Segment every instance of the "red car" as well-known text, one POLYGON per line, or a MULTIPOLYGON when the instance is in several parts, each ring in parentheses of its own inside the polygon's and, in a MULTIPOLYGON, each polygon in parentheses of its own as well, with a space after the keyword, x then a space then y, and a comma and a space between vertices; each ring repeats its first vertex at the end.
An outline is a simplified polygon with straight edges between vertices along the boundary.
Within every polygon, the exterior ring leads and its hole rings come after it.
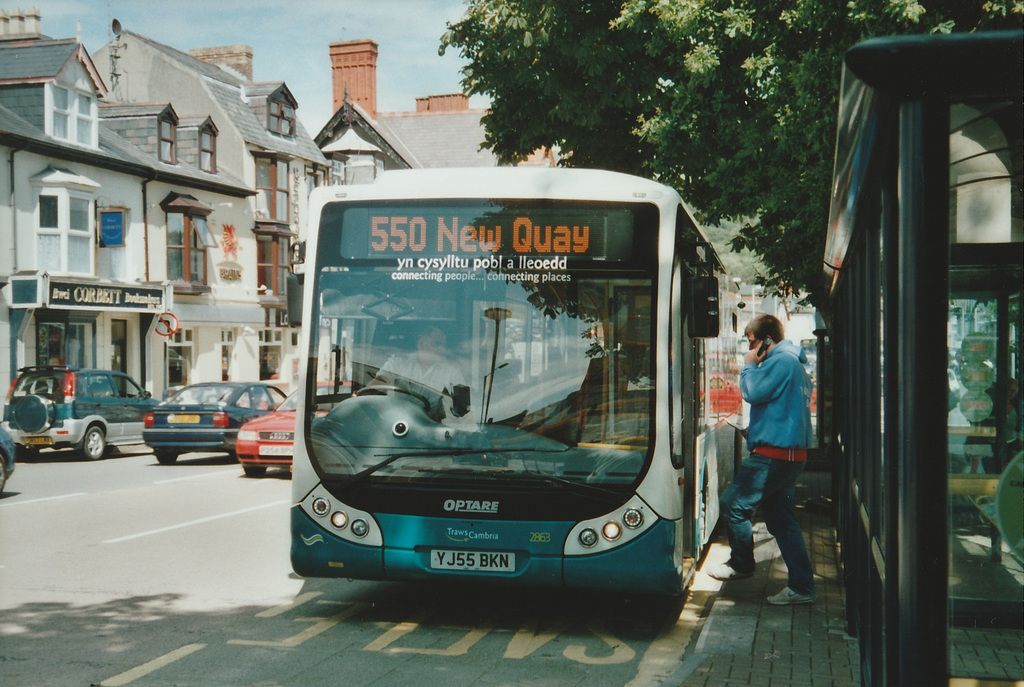
MULTIPOLYGON (((292 466, 298 390, 289 395, 274 412, 264 415, 246 423, 239 429, 235 449, 236 455, 247 477, 263 477, 269 466, 292 466)), ((341 393, 337 398, 347 397, 351 393, 349 383, 345 382, 341 393)), ((316 412, 318 416, 326 414, 326 410, 316 412)), ((318 385, 318 392, 321 386, 327 389, 328 385, 318 385)))
POLYGON ((254 419, 242 425, 238 433, 235 448, 236 455, 247 477, 260 477, 265 475, 268 466, 292 466, 293 446, 296 416, 297 392, 293 392, 278 407, 276 411, 254 419))

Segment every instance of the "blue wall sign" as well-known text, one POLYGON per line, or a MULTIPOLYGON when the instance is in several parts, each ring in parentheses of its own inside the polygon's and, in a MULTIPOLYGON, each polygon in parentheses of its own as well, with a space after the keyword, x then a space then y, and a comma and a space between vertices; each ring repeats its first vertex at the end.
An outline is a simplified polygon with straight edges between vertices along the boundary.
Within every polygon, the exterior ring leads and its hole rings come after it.
POLYGON ((99 211, 100 237, 101 246, 105 247, 124 246, 125 242, 124 234, 125 214, 125 210, 103 210, 99 211))

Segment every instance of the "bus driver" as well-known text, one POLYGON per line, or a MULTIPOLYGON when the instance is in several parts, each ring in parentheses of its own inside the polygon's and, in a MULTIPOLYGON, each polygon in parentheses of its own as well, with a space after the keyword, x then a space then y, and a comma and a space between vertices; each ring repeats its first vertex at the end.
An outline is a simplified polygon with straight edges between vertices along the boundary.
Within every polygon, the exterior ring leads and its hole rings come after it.
POLYGON ((443 330, 433 325, 427 325, 417 338, 417 348, 413 353, 392 356, 386 361, 368 387, 379 386, 393 386, 420 396, 429 391, 430 415, 436 417, 460 417, 468 413, 468 396, 463 400, 458 398, 464 389, 468 392, 462 372, 446 359, 447 349, 447 337, 443 330), (453 404, 453 399, 460 401, 453 404))

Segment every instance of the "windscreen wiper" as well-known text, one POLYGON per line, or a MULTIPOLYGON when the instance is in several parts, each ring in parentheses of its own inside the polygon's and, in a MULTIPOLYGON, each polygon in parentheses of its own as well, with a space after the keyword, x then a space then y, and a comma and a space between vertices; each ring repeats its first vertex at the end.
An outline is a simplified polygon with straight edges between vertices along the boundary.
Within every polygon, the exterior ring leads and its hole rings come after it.
POLYGON ((567 479, 553 475, 550 475, 537 472, 524 472, 516 475, 516 477, 527 477, 533 480, 541 481, 554 486, 571 489, 590 496, 599 496, 604 498, 613 497, 617 498, 621 496, 622 492, 591 484, 567 479))
POLYGON ((360 483, 379 470, 403 458, 412 457, 438 457, 457 456, 471 454, 512 453, 541 451, 542 449, 530 448, 502 449, 454 448, 439 450, 415 451, 402 452, 388 455, 385 459, 354 474, 341 486, 344 491, 360 483))

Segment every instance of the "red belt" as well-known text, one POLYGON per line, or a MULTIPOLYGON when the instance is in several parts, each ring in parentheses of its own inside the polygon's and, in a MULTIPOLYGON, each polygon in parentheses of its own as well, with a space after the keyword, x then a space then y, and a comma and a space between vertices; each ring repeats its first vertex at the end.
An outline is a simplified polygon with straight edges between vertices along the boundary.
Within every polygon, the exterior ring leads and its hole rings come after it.
POLYGON ((773 459, 791 462, 802 462, 807 460, 807 449, 790 449, 767 446, 761 446, 754 449, 752 452, 773 459))

